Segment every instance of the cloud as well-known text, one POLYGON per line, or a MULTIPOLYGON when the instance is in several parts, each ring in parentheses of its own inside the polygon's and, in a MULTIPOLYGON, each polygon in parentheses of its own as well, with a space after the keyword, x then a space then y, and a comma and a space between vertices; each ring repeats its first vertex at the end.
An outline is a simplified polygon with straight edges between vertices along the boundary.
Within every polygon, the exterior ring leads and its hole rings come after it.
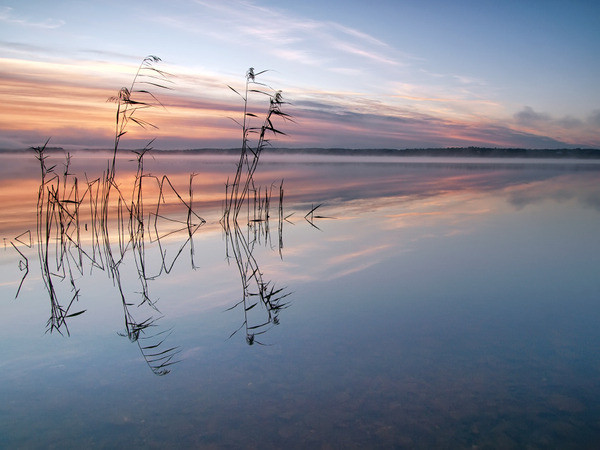
POLYGON ((357 47, 357 46, 348 44, 343 42, 339 42, 334 44, 335 49, 341 50, 352 55, 367 59, 369 60, 387 65, 400 65, 397 61, 388 57, 378 54, 372 51, 357 47))
POLYGON ((520 128, 530 133, 543 135, 554 136, 559 140, 571 145, 596 147, 600 146, 600 111, 596 110, 589 114, 585 120, 568 115, 562 117, 556 118, 547 113, 535 111, 531 106, 525 106, 522 110, 514 114, 514 121, 518 128, 520 128))
POLYGON ((599 110, 595 110, 588 116, 587 121, 591 125, 596 127, 600 127, 600 108, 599 110))
POLYGON ((344 33, 348 35, 356 37, 362 41, 378 46, 382 48, 390 48, 388 44, 368 34, 352 28, 344 26, 340 24, 332 22, 327 23, 332 27, 338 29, 344 33))
MULTIPOLYGON (((513 115, 517 123, 528 126, 545 124, 553 126, 556 126, 567 129, 576 129, 586 126, 586 122, 578 118, 569 115, 559 118, 554 118, 549 114, 535 111, 534 109, 526 105, 522 110, 513 115)), ((600 111, 597 110, 588 115, 587 124, 600 125, 600 111)))
POLYGON ((572 143, 546 135, 519 129, 500 121, 453 118, 449 116, 420 112, 409 106, 390 105, 350 94, 321 93, 311 97, 307 96, 299 100, 292 100, 294 111, 298 116, 299 122, 306 121, 302 128, 317 130, 314 135, 329 141, 334 136, 349 145, 354 141, 354 147, 388 147, 397 148, 465 146, 544 148, 559 148, 572 147, 572 143), (329 129, 331 134, 327 135, 329 129))
MULTIPOLYGON (((9 134, 4 135, 0 135, 0 149, 22 149, 27 148, 33 145, 33 143, 26 143, 22 140, 22 136, 12 136, 9 134)), ((36 142, 40 142, 39 138, 36 142)))
POLYGON ((39 45, 35 45, 30 43, 26 43, 10 41, 0 41, 0 47, 4 53, 8 51, 18 53, 27 53, 36 54, 47 52, 50 50, 48 47, 44 47, 39 45))
MULTIPOLYGON (((594 121, 600 121, 600 111, 594 111, 585 122, 569 117, 557 120, 528 106, 514 116, 514 120, 502 122, 452 112, 481 101, 473 98, 422 97, 419 102, 435 103, 435 108, 417 107, 415 101, 402 103, 389 97, 345 90, 314 90, 299 87, 284 90, 284 98, 292 103, 284 108, 293 115, 296 123, 280 124, 280 128, 289 135, 274 140, 274 145, 294 147, 407 148, 462 146, 549 148, 591 145, 600 143, 594 121), (575 130, 595 130, 589 132, 589 142, 578 142, 575 130), (557 134, 555 128, 569 131, 573 134, 557 134)), ((0 113, 0 138, 8 142, 27 142, 29 146, 51 135, 56 145, 66 144, 90 147, 91 143, 108 142, 114 129, 114 105, 106 103, 106 99, 130 81, 137 65, 92 61, 39 62, 4 58, 0 60, 0 94, 3 99, 3 109, 0 113)), ((239 144, 239 131, 230 117, 238 118, 241 113, 240 100, 226 85, 238 86, 243 81, 207 71, 178 66, 160 65, 173 75, 173 90, 157 93, 166 110, 160 109, 145 111, 150 121, 158 126, 156 148, 232 147, 239 144)), ((408 84, 402 88, 404 92, 416 96, 424 92, 421 87, 408 84)), ((133 130, 127 136, 128 141, 143 140, 142 134, 133 130)), ((255 103, 260 114, 264 105, 255 103)))
POLYGON ((50 29, 54 29, 62 27, 66 22, 63 20, 59 20, 52 18, 48 18, 41 21, 35 21, 28 18, 18 17, 13 13, 13 8, 9 7, 0 7, 0 22, 2 22, 19 25, 27 27, 35 28, 50 29))
POLYGON ((566 116, 564 117, 556 120, 556 123, 563 128, 568 129, 576 129, 584 125, 583 121, 577 118, 575 118, 571 116, 566 116))
POLYGON ((569 143, 546 136, 514 129, 499 123, 453 120, 423 113, 417 113, 408 108, 398 108, 382 107, 383 113, 376 113, 377 108, 371 108, 371 112, 364 112, 357 108, 355 99, 349 99, 347 104, 340 98, 315 98, 293 101, 292 114, 296 117, 297 126, 291 128, 290 132, 300 144, 311 146, 332 146, 356 148, 410 148, 464 146, 548 148, 559 148, 570 147, 569 143))
MULTIPOLYGON (((51 136, 54 145, 85 148, 110 146, 114 130, 114 104, 107 102, 107 98, 116 94, 120 86, 129 84, 136 68, 132 65, 89 62, 53 63, 0 59, 0 95, 3 99, 3 107, 0 111, 0 142, 4 148, 20 148, 38 144, 51 136)), ((243 113, 240 101, 227 87, 227 80, 206 74, 194 74, 184 70, 173 76, 172 90, 152 89, 165 108, 154 108, 141 111, 143 119, 160 127, 156 130, 143 130, 134 126, 130 126, 124 144, 129 147, 142 145, 153 137, 158 137, 156 147, 167 148, 232 147, 238 144, 240 132, 229 117, 238 117, 243 113)), ((177 71, 177 67, 169 67, 167 71, 177 71)))
POLYGON ((515 114, 514 117, 518 123, 525 125, 529 125, 534 124, 540 122, 548 122, 552 119, 548 114, 536 112, 529 106, 525 106, 523 109, 515 114))
POLYGON ((326 60, 315 57, 312 52, 305 50, 295 49, 289 49, 277 48, 271 50, 272 54, 284 60, 296 62, 306 65, 311 66, 318 66, 324 63, 326 60))
POLYGON ((357 59, 373 64, 388 66, 399 66, 407 57, 377 38, 359 30, 330 21, 322 21, 305 18, 286 10, 274 8, 267 8, 248 1, 232 1, 212 2, 197 0, 197 4, 212 17, 211 22, 198 27, 194 17, 172 17, 168 19, 160 18, 161 23, 185 29, 192 33, 200 33, 225 42, 254 49, 260 49, 261 54, 270 54, 288 60, 311 66, 318 66, 326 70, 334 70, 353 69, 357 59))

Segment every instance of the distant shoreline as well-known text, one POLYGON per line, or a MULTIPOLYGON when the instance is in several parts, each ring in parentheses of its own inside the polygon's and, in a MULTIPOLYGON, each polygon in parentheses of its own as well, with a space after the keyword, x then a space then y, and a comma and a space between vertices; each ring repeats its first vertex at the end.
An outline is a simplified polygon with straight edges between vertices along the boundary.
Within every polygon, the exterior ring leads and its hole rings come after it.
MULTIPOLYGON (((477 147, 449 147, 445 148, 386 149, 376 149, 314 148, 267 148, 263 150, 264 154, 299 154, 341 156, 368 156, 409 157, 460 157, 513 158, 594 159, 600 159, 600 149, 574 148, 552 149, 497 148, 477 147)), ((239 154, 239 148, 203 148, 199 149, 153 150, 154 154, 211 154, 234 155, 239 154)), ((102 150, 94 149, 66 150, 61 147, 47 147, 46 151, 50 153, 57 152, 63 153, 67 151, 72 153, 105 151, 112 152, 111 148, 102 150)), ((31 151, 31 149, 0 149, 0 154, 15 153, 23 154, 31 151)), ((120 149, 119 153, 123 154, 130 150, 120 149)))

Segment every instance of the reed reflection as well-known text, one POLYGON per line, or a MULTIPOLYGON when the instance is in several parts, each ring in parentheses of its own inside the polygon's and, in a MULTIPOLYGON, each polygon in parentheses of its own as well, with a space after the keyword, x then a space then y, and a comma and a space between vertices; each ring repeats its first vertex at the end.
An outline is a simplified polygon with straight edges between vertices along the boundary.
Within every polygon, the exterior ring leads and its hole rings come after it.
POLYGON ((96 270, 106 273, 115 287, 122 304, 125 329, 123 335, 136 344, 149 367, 157 375, 166 375, 171 365, 177 362, 174 358, 179 351, 177 347, 166 348, 165 341, 170 332, 159 327, 160 312, 150 292, 148 281, 170 271, 174 262, 166 263, 166 253, 160 242, 166 237, 160 233, 157 224, 159 217, 185 226, 188 238, 181 246, 175 260, 182 254, 185 247, 189 247, 190 257, 193 266, 194 250, 192 237, 205 221, 192 210, 192 194, 187 201, 177 192, 167 176, 159 178, 143 173, 145 149, 137 153, 138 170, 135 175, 130 199, 126 198, 122 190, 114 181, 114 166, 109 166, 108 170, 99 178, 81 183, 78 177, 70 172, 70 158, 68 154, 62 173, 58 172, 56 166, 47 166, 47 156, 44 146, 35 149, 41 170, 41 182, 38 193, 37 210, 37 247, 43 283, 49 296, 51 311, 46 331, 70 335, 68 320, 87 311, 79 307, 80 289, 77 284, 79 278, 96 270), (153 221, 155 236, 162 262, 158 273, 148 274, 146 244, 149 234, 145 208, 150 204, 155 206, 147 214, 153 221), (165 193, 169 189, 175 193, 185 211, 184 221, 161 214, 165 193), (158 187, 158 197, 153 201, 144 198, 144 180, 154 180, 158 187), (131 290, 126 287, 130 280, 125 280, 132 268, 137 287, 131 290))
MULTIPOLYGON (((240 225, 237 214, 234 220, 226 209, 222 223, 223 229, 225 233, 227 258, 233 258, 239 271, 242 288, 242 297, 240 301, 229 309, 240 307, 243 309, 243 321, 241 326, 231 334, 230 338, 244 328, 247 343, 251 345, 255 343, 263 344, 257 337, 264 334, 273 326, 279 324, 279 313, 289 305, 284 299, 291 294, 283 287, 276 287, 275 283, 265 277, 254 254, 255 246, 263 244, 272 246, 269 219, 270 192, 265 189, 265 196, 255 195, 249 202, 246 226, 240 225)), ((283 188, 281 184, 280 188, 278 214, 278 250, 281 257, 283 245, 283 188)))
MULTIPOLYGON (((29 273, 29 261, 27 257, 23 254, 15 244, 11 241, 10 243, 14 250, 19 254, 20 258, 18 262, 18 267, 19 271, 24 272, 23 276, 21 277, 17 291, 14 298, 17 298, 23 285, 23 284, 29 273)), ((31 234, 30 230, 25 231, 27 232, 22 233, 14 238, 17 242, 29 248, 33 247, 32 246, 32 241, 31 234), (26 238, 28 240, 23 240, 26 238)))
MULTIPOLYGON (((99 271, 107 274, 121 300, 125 329, 121 334, 137 345, 146 363, 156 375, 166 375, 177 361, 178 347, 167 345, 166 341, 172 330, 160 327, 161 314, 148 282, 172 272, 175 263, 187 249, 192 269, 197 269, 193 236, 207 222, 194 211, 193 184, 196 173, 190 173, 187 195, 182 195, 167 175, 160 177, 144 172, 145 157, 151 149, 152 140, 142 149, 135 152, 136 169, 132 179, 128 179, 125 184, 117 182, 117 156, 121 139, 126 134, 128 123, 135 123, 143 128, 155 126, 137 116, 137 111, 161 104, 155 96, 138 84, 167 89, 168 74, 153 68, 159 58, 150 56, 143 60, 130 87, 121 89, 116 97, 109 99, 117 104, 114 150, 102 174, 94 179, 81 179, 71 171, 71 156, 67 153, 63 168, 48 164, 47 143, 34 149, 41 175, 36 206, 36 227, 37 249, 42 281, 50 301, 50 317, 47 323, 47 332, 70 335, 69 324, 71 319, 87 312, 81 305, 79 281, 88 273, 99 271), (148 253, 158 251, 161 266, 153 272, 150 268, 148 253), (173 239, 183 232, 185 236, 172 252, 173 239)), ((243 325, 230 336, 245 327, 247 344, 260 343, 255 337, 265 333, 271 325, 279 323, 278 315, 288 304, 283 301, 289 294, 265 278, 253 253, 256 244, 271 244, 270 220, 271 202, 275 185, 265 188, 255 188, 254 175, 262 149, 268 144, 267 134, 283 134, 273 127, 275 117, 286 119, 288 115, 281 111, 282 100, 280 92, 272 94, 251 88, 264 85, 255 81, 254 69, 247 72, 242 126, 243 142, 238 168, 232 184, 227 183, 224 211, 221 222, 225 235, 227 258, 235 258, 242 284, 242 300, 229 309, 243 305, 243 325), (248 119, 257 115, 248 111, 248 94, 268 95, 269 103, 262 127, 250 127, 248 119), (247 219, 242 232, 240 211, 247 205, 247 219), (259 134, 256 146, 250 146, 249 134, 259 134), (258 316, 259 304, 264 312, 264 319, 258 316)), ((283 247, 283 180, 278 188, 278 249, 281 257, 283 247)), ((20 254, 18 265, 23 274, 16 294, 17 298, 29 273, 29 259, 11 240, 12 247, 20 254)), ((24 233, 14 240, 21 243, 24 233)))
MULTIPOLYGON (((266 244, 270 241, 270 210, 274 184, 269 187, 257 186, 254 176, 262 153, 269 144, 268 135, 285 134, 274 127, 273 121, 277 118, 290 121, 290 116, 281 110, 284 103, 280 92, 270 93, 265 90, 265 85, 256 81, 256 77, 264 72, 255 73, 252 67, 246 73, 245 90, 241 93, 230 87, 242 100, 244 105, 244 116, 241 122, 235 121, 240 127, 242 135, 242 146, 233 182, 227 182, 223 216, 221 222, 225 233, 227 246, 227 255, 235 260, 240 276, 242 287, 242 299, 231 308, 243 307, 244 318, 242 324, 231 336, 244 328, 247 342, 250 346, 255 343, 264 344, 255 338, 266 333, 270 327, 279 323, 279 313, 289 305, 283 300, 290 295, 284 288, 279 288, 271 281, 266 280, 253 253, 256 245, 262 241, 266 244), (250 126, 250 118, 259 118, 256 114, 248 112, 250 93, 268 96, 269 105, 260 127, 250 126), (245 233, 242 217, 239 212, 246 210, 245 233), (254 143, 250 138, 251 134, 257 137, 254 143)), ((283 212, 283 180, 279 186, 278 219, 278 249, 281 257, 283 247, 283 225, 285 218, 283 212)))
MULTIPOLYGON (((246 120, 257 115, 246 112, 243 122, 239 123, 242 133, 242 146, 236 172, 232 183, 227 183, 222 223, 227 245, 227 257, 233 256, 239 272, 242 285, 242 299, 230 309, 242 306, 244 313, 244 319, 241 326, 230 335, 231 337, 241 330, 245 329, 246 341, 250 346, 255 343, 262 344, 256 337, 266 333, 272 325, 278 325, 280 311, 289 305, 283 301, 289 294, 282 288, 277 288, 272 281, 266 280, 253 253, 256 245, 262 241, 266 244, 271 240, 269 227, 271 200, 274 184, 267 188, 257 187, 254 177, 261 154, 268 144, 268 133, 283 134, 272 126, 274 117, 286 118, 289 116, 280 110, 283 103, 280 92, 269 96, 269 105, 261 128, 252 128, 246 120), (246 211, 246 225, 240 225, 242 209, 246 211), (249 137, 253 132, 258 135, 256 142, 252 144, 249 137)), ((278 228, 278 248, 280 256, 283 246, 283 180, 279 187, 278 228)), ((250 92, 257 92, 252 87, 256 85, 254 69, 250 68, 246 75, 246 87, 244 93, 240 94, 232 88, 244 101, 244 111, 247 110, 250 92)))
MULTIPOLYGON (((144 172, 144 158, 149 148, 136 152, 137 170, 131 182, 131 192, 127 193, 114 179, 115 166, 110 166, 99 178, 82 180, 70 171, 71 157, 67 154, 62 171, 58 165, 49 165, 45 146, 34 148, 41 172, 41 181, 38 192, 36 233, 38 254, 43 283, 50 301, 50 315, 46 331, 70 335, 69 320, 86 312, 81 306, 78 280, 85 275, 99 271, 107 274, 116 290, 123 309, 125 331, 120 334, 136 344, 149 367, 157 376, 169 373, 169 367, 177 362, 178 347, 168 347, 166 340, 172 330, 160 328, 160 311, 150 291, 149 282, 171 273, 176 262, 187 252, 191 268, 196 270, 194 236, 207 221, 194 211, 193 172, 189 176, 188 193, 182 195, 167 175, 160 177, 144 172), (149 269, 149 253, 158 253, 160 264, 154 271, 149 269), (132 277, 136 280, 135 287, 128 288, 132 277)), ((266 246, 278 251, 282 258, 283 240, 283 225, 292 215, 285 216, 283 205, 284 193, 283 182, 265 187, 256 187, 251 171, 238 179, 246 185, 235 198, 230 195, 232 187, 228 183, 221 224, 225 237, 227 259, 234 260, 239 272, 242 289, 241 300, 228 309, 243 308, 243 323, 229 337, 244 329, 247 344, 262 343, 258 338, 279 322, 279 313, 289 305, 285 299, 291 294, 265 276, 254 253, 256 246, 266 246), (276 214, 277 222, 276 243, 272 236, 271 224, 276 214)), ((25 271, 17 292, 17 297, 29 270, 29 262, 25 255, 11 242, 21 256, 19 267, 25 271)), ((315 208, 308 214, 313 221, 315 208)), ((26 240, 24 233, 15 240, 26 240)))

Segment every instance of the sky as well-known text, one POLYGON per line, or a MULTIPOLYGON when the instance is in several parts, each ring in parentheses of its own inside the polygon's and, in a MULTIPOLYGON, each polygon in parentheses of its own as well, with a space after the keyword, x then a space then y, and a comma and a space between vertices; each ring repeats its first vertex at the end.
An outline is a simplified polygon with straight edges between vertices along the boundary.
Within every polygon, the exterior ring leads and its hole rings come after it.
MULTIPOLYGON (((283 0, 131 0, 92 2, 81 0, 0 0, 0 148, 21 148, 40 145, 50 138, 50 145, 71 148, 110 148, 114 141, 116 104, 106 101, 123 87, 129 87, 140 63, 147 54, 162 58, 153 67, 167 73, 166 88, 137 84, 138 89, 150 89, 160 104, 135 114, 157 127, 139 128, 130 123, 120 145, 133 148, 155 138, 153 146, 160 149, 231 148, 240 146, 243 101, 229 86, 243 93, 246 70, 267 71, 256 78, 268 89, 281 90, 285 101, 284 112, 293 115, 294 121, 275 124, 285 135, 272 137, 273 147, 415 148, 467 146, 539 148, 600 147, 600 1, 498 1, 375 0, 371 1, 283 0)), ((266 96, 254 95, 249 100, 250 110, 260 116, 268 107, 266 96)), ((258 117, 250 126, 260 126, 258 117)))

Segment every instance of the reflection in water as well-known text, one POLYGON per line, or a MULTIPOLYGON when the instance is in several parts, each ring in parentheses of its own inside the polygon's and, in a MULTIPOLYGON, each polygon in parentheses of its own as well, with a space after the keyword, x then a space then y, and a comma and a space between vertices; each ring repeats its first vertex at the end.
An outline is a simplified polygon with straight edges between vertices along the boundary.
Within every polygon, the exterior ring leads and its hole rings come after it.
MULTIPOLYGON (((243 306, 244 318, 242 325, 230 337, 244 327, 247 343, 251 346, 254 342, 263 344, 255 338, 267 332, 270 326, 279 324, 278 313, 288 305, 283 301, 289 294, 282 288, 276 288, 273 282, 266 281, 253 254, 255 246, 263 235, 266 244, 270 236, 269 228, 270 208, 273 184, 269 188, 257 187, 254 176, 263 150, 268 146, 268 134, 283 134, 273 126, 273 121, 276 117, 287 121, 290 117, 282 111, 283 100, 280 91, 270 95, 261 90, 264 85, 255 81, 254 69, 250 68, 246 75, 246 83, 243 95, 232 88, 244 101, 244 118, 240 125, 242 133, 242 145, 236 172, 232 184, 227 183, 223 217, 221 222, 225 232, 229 258, 232 251, 240 275, 242 286, 242 298, 236 306, 243 306), (250 117, 256 117, 256 114, 246 113, 250 92, 256 92, 268 95, 270 101, 261 128, 252 128, 246 120, 250 117), (247 236, 243 232, 239 222, 241 209, 247 210, 247 236), (265 318, 252 319, 262 308, 266 313, 265 318), (258 134, 257 140, 253 145, 249 137, 251 133, 258 134)), ((278 227, 278 245, 280 256, 283 246, 283 180, 279 188, 278 227)))
MULTIPOLYGON (((37 210, 37 233, 38 253, 43 281, 52 307, 47 331, 69 334, 68 320, 87 311, 78 307, 80 296, 77 278, 94 269, 106 272, 117 289, 122 303, 126 332, 122 334, 137 344, 144 359, 155 374, 162 375, 169 373, 168 367, 177 362, 174 357, 180 350, 176 347, 163 348, 170 330, 161 330, 158 323, 160 311, 151 295, 148 282, 171 272, 177 260, 188 247, 191 268, 196 269, 193 236, 206 221, 194 212, 192 183, 196 174, 190 174, 188 198, 184 199, 167 176, 158 177, 144 173, 144 151, 137 153, 137 168, 129 201, 110 173, 115 166, 98 178, 86 181, 82 189, 80 180, 70 171, 70 158, 68 154, 62 173, 58 173, 55 166, 47 166, 45 146, 34 149, 41 168, 41 182, 38 193, 37 210), (133 259, 138 287, 131 292, 124 288, 122 269, 133 259), (160 255, 160 269, 154 273, 148 273, 146 241, 156 246, 160 255), (169 237, 179 235, 183 230, 187 236, 172 255, 168 253, 165 243, 169 237), (154 181, 155 199, 144 196, 144 186, 154 181), (162 212, 167 206, 179 215, 169 215, 169 210, 162 212), (164 198, 175 199, 168 206, 164 198), (62 282, 67 282, 69 287, 66 291, 62 282)), ((268 188, 256 187, 252 170, 237 178, 244 186, 242 195, 228 196, 221 224, 225 234, 227 258, 234 258, 242 285, 242 299, 229 309, 243 307, 243 324, 229 336, 244 328, 248 344, 261 343, 256 337, 266 333, 270 327, 279 323, 279 313, 289 305, 283 300, 291 294, 265 278, 253 253, 256 245, 272 245, 270 225, 274 184, 268 188), (242 225, 240 211, 246 211, 246 223, 242 225), (233 200, 234 215, 228 202, 233 200)), ((283 224, 290 216, 283 217, 283 180, 278 189, 277 220, 277 248, 281 258, 283 246, 283 224)), ((26 271, 17 292, 17 297, 28 272, 28 259, 12 244, 21 256, 19 267, 26 271)), ((318 216, 314 216, 315 207, 310 213, 310 224, 318 216)))
POLYGON ((242 287, 242 300, 229 309, 239 306, 243 307, 244 319, 239 329, 233 332, 230 337, 237 333, 240 329, 245 328, 246 342, 251 346, 254 342, 261 344, 255 337, 265 333, 269 330, 271 325, 279 324, 279 313, 289 305, 282 300, 291 294, 285 292, 284 288, 276 288, 272 281, 266 281, 257 261, 253 255, 254 247, 259 241, 254 238, 250 239, 236 222, 232 225, 224 224, 228 246, 234 258, 239 271, 242 287), (261 317, 260 309, 265 310, 265 315, 261 317))
MULTIPOLYGON (((287 303, 283 301, 290 294, 285 292, 284 288, 276 288, 272 281, 266 281, 254 254, 255 245, 271 245, 270 218, 270 208, 273 185, 268 189, 260 187, 257 189, 253 179, 253 169, 246 171, 243 182, 246 186, 239 197, 235 197, 235 181, 232 187, 232 197, 226 196, 225 210, 221 222, 225 233, 227 259, 233 257, 239 272, 242 288, 242 299, 229 309, 239 307, 243 308, 244 319, 242 325, 229 336, 231 337, 241 330, 245 329, 246 341, 249 345, 256 343, 262 344, 256 337, 266 333, 271 326, 279 324, 279 312, 287 307, 287 303), (239 212, 243 209, 246 202, 246 226, 240 224, 239 212)), ((283 181, 279 186, 278 218, 278 250, 282 258, 283 240, 283 181)))
POLYGON ((41 168, 41 183, 39 188, 37 206, 37 245, 42 278, 50 300, 51 314, 48 323, 48 331, 69 334, 68 320, 87 311, 79 308, 80 290, 77 285, 77 277, 83 276, 89 266, 90 273, 93 269, 104 271, 108 275, 119 294, 123 310, 126 332, 122 334, 137 344, 144 359, 153 372, 159 376, 169 373, 168 367, 177 362, 173 357, 180 351, 175 347, 164 348, 163 344, 171 331, 158 328, 159 311, 149 291, 148 281, 159 276, 163 271, 169 273, 173 263, 166 265, 166 254, 159 243, 165 238, 158 233, 157 222, 159 216, 177 223, 183 223, 189 235, 175 257, 176 260, 189 242, 192 265, 194 252, 192 236, 205 221, 192 210, 192 195, 187 202, 176 192, 168 177, 155 178, 158 185, 158 195, 155 208, 148 217, 154 217, 154 227, 162 261, 160 272, 154 275, 147 274, 145 242, 146 229, 144 205, 143 180, 148 178, 143 169, 143 159, 145 152, 138 152, 138 169, 135 175, 131 197, 128 202, 119 186, 114 182, 114 164, 102 177, 90 181, 86 179, 84 188, 80 188, 79 179, 70 172, 70 156, 68 156, 62 174, 57 173, 56 166, 46 166, 45 146, 35 149, 41 168), (167 188, 173 191, 187 212, 185 223, 159 214, 167 188), (122 268, 129 257, 134 259, 137 287, 132 294, 124 287, 122 268), (115 222, 108 219, 116 213, 117 243, 112 242, 110 226, 115 222), (82 210, 89 205, 87 214, 82 210), (66 280, 68 289, 63 284, 66 280))
MULTIPOLYGON (((166 88, 167 74, 152 67, 160 58, 149 56, 143 60, 130 87, 121 89, 116 97, 109 99, 117 104, 114 150, 106 168, 98 178, 81 181, 71 170, 71 156, 67 154, 63 170, 47 164, 46 144, 33 149, 40 165, 41 175, 36 207, 36 230, 38 255, 42 279, 49 298, 51 309, 46 331, 70 334, 68 321, 87 312, 80 307, 80 289, 77 281, 88 271, 99 270, 106 273, 117 291, 121 300, 125 325, 123 336, 136 343, 145 361, 156 375, 166 375, 177 361, 178 347, 166 346, 165 341, 172 331, 159 327, 160 312, 150 291, 148 282, 171 272, 176 262, 188 246, 191 268, 196 269, 193 235, 207 222, 194 212, 192 183, 196 174, 190 173, 187 199, 183 198, 167 175, 159 177, 144 172, 145 156, 150 149, 151 141, 141 150, 135 152, 137 165, 129 199, 116 180, 116 164, 120 140, 126 133, 129 122, 145 127, 153 125, 137 116, 136 111, 154 106, 158 101, 155 96, 136 85, 146 83, 158 88, 166 88), (146 241, 158 249, 161 264, 157 272, 149 274, 146 241), (188 234, 173 255, 168 254, 166 242, 183 231, 188 234), (130 289, 127 275, 133 262, 136 288, 130 289), (155 197, 151 200, 143 193, 149 182, 155 197), (184 217, 173 215, 169 210, 184 211, 184 217)), ((227 256, 235 259, 242 282, 242 300, 230 309, 242 304, 244 317, 242 326, 231 335, 245 327, 247 344, 260 343, 255 337, 264 334, 270 326, 279 323, 278 313, 288 305, 282 300, 289 295, 265 278, 252 251, 263 236, 265 245, 270 241, 270 207, 273 185, 268 189, 256 188, 254 176, 262 150, 268 146, 268 134, 283 134, 272 125, 275 118, 288 120, 289 116, 280 109, 284 102, 279 92, 272 94, 260 91, 264 85, 255 81, 255 74, 252 68, 247 72, 244 105, 241 154, 233 183, 227 184, 222 226, 226 236, 227 256), (250 127, 248 119, 257 115, 247 112, 250 92, 268 95, 269 105, 261 128, 250 127), (247 205, 246 235, 239 224, 240 212, 247 205), (250 145, 249 134, 258 134, 256 146, 250 145), (267 314, 264 319, 257 317, 261 308, 267 314)), ((278 246, 280 257, 283 247, 283 182, 279 185, 278 230, 278 246)), ((24 272, 16 294, 17 298, 29 273, 29 261, 12 241, 11 246, 20 254, 19 270, 24 272)), ((24 233, 14 239, 19 242, 24 233)))
POLYGON ((320 219, 328 219, 331 217, 322 216, 317 214, 316 216, 315 211, 322 206, 322 203, 315 206, 312 206, 310 210, 304 217, 305 220, 313 227, 319 230, 322 230, 315 224, 315 220, 320 219))
MULTIPOLYGON (((42 278, 50 303, 50 315, 46 331, 70 335, 69 320, 87 312, 80 305, 79 278, 98 270, 107 274, 121 299, 125 328, 123 335, 136 344, 149 367, 157 375, 169 374, 169 367, 177 362, 178 347, 167 346, 165 342, 172 330, 159 327, 160 311, 147 283, 169 273, 183 253, 189 253, 190 268, 197 269, 193 236, 207 222, 194 211, 193 181, 197 174, 191 172, 186 199, 178 190, 167 175, 160 177, 144 172, 144 158, 148 149, 136 152, 136 169, 129 194, 115 181, 116 165, 111 165, 98 178, 81 181, 71 170, 71 156, 67 154, 63 169, 59 172, 58 165, 47 165, 46 145, 34 149, 41 171, 41 182, 38 189, 36 220, 37 249, 42 278), (160 264, 157 270, 150 271, 148 261, 148 251, 158 252, 160 264), (183 231, 185 238, 178 241, 183 231), (131 278, 136 281, 131 288, 131 278), (171 248, 175 239, 176 249, 171 248)), ((253 169, 237 179, 244 184, 243 195, 227 195, 221 225, 225 234, 226 257, 234 259, 239 271, 242 288, 241 300, 229 309, 243 307, 243 323, 230 337, 244 328, 248 344, 261 343, 257 338, 279 322, 279 313, 289 305, 284 301, 290 294, 265 278, 253 253, 256 245, 273 246, 270 228, 273 196, 277 204, 277 250, 282 258, 284 222, 288 220, 283 211, 283 180, 277 188, 274 183, 267 188, 257 187, 254 180, 253 169), (233 199, 235 207, 234 214, 229 203, 233 199), (243 216, 247 223, 240 225, 243 216)), ((29 273, 29 260, 11 240, 12 247, 21 255, 17 266, 24 273, 16 293, 17 298, 29 273)), ((31 248, 31 233, 26 231, 13 240, 31 248)))
MULTIPOLYGON (((19 270, 24 273, 20 281, 15 297, 16 298, 18 297, 23 284, 29 273, 29 263, 28 259, 19 249, 12 241, 10 243, 16 252, 17 251, 20 256, 19 260, 18 265, 19 270)), ((15 241, 29 248, 33 247, 32 246, 32 241, 31 234, 30 230, 25 231, 27 232, 22 233, 14 238, 15 241), (27 241, 22 240, 27 236, 27 241)))
MULTIPOLYGON (((65 320, 76 339, 39 339, 33 330, 11 331, 28 320, 26 307, 44 288, 32 285, 37 275, 36 228, 23 219, 21 223, 32 230, 33 250, 28 250, 29 234, 12 230, 6 242, 4 268, 9 261, 13 284, 4 283, 12 298, 26 267, 10 242, 29 260, 29 274, 16 302, 6 301, 3 310, 5 382, 0 396, 3 400, 0 447, 36 446, 32 439, 51 440, 57 428, 74 434, 64 447, 80 447, 93 440, 99 446, 168 446, 176 440, 184 447, 258 447, 262 448, 344 446, 431 448, 460 448, 585 447, 600 436, 597 421, 600 402, 598 383, 598 226, 600 217, 591 200, 598 197, 599 165, 523 166, 391 162, 353 163, 273 162, 263 158, 236 220, 227 222, 216 193, 231 192, 223 183, 236 161, 209 163, 205 156, 156 156, 156 161, 144 156, 139 203, 135 168, 125 177, 119 161, 120 178, 110 192, 107 226, 117 274, 109 272, 101 221, 92 213, 102 197, 102 176, 78 177, 78 196, 73 192, 74 174, 63 185, 63 166, 56 165, 61 178, 45 185, 46 198, 59 187, 59 200, 77 200, 80 232, 65 211, 63 222, 68 249, 63 258, 66 278, 58 278, 61 247, 59 211, 64 208, 75 218, 76 203, 44 201, 44 218, 52 210, 47 259, 59 303, 65 310, 73 296, 66 266, 69 260, 80 296, 66 315, 87 309, 82 315, 65 320), (151 360, 176 346, 184 350, 171 360, 185 359, 167 379, 153 377, 142 364, 131 364, 131 354, 139 360, 139 350, 107 330, 120 321, 122 313, 96 291, 104 278, 114 298, 119 290, 118 277, 133 324, 162 316, 151 305, 160 308, 164 317, 140 331, 138 341, 151 360), (273 345, 231 345, 229 337, 273 345), (324 233, 305 223, 303 216, 307 215, 324 233), (295 227, 284 221, 295 210, 295 227), (141 338, 163 331, 152 343, 141 338), (148 281, 145 300, 140 271, 148 281), (336 217, 335 222, 318 219, 319 215, 336 217), (285 176, 285 199, 279 180, 285 176), (287 305, 293 290, 293 308, 287 305)), ((75 156, 67 172, 83 174, 75 156)))

